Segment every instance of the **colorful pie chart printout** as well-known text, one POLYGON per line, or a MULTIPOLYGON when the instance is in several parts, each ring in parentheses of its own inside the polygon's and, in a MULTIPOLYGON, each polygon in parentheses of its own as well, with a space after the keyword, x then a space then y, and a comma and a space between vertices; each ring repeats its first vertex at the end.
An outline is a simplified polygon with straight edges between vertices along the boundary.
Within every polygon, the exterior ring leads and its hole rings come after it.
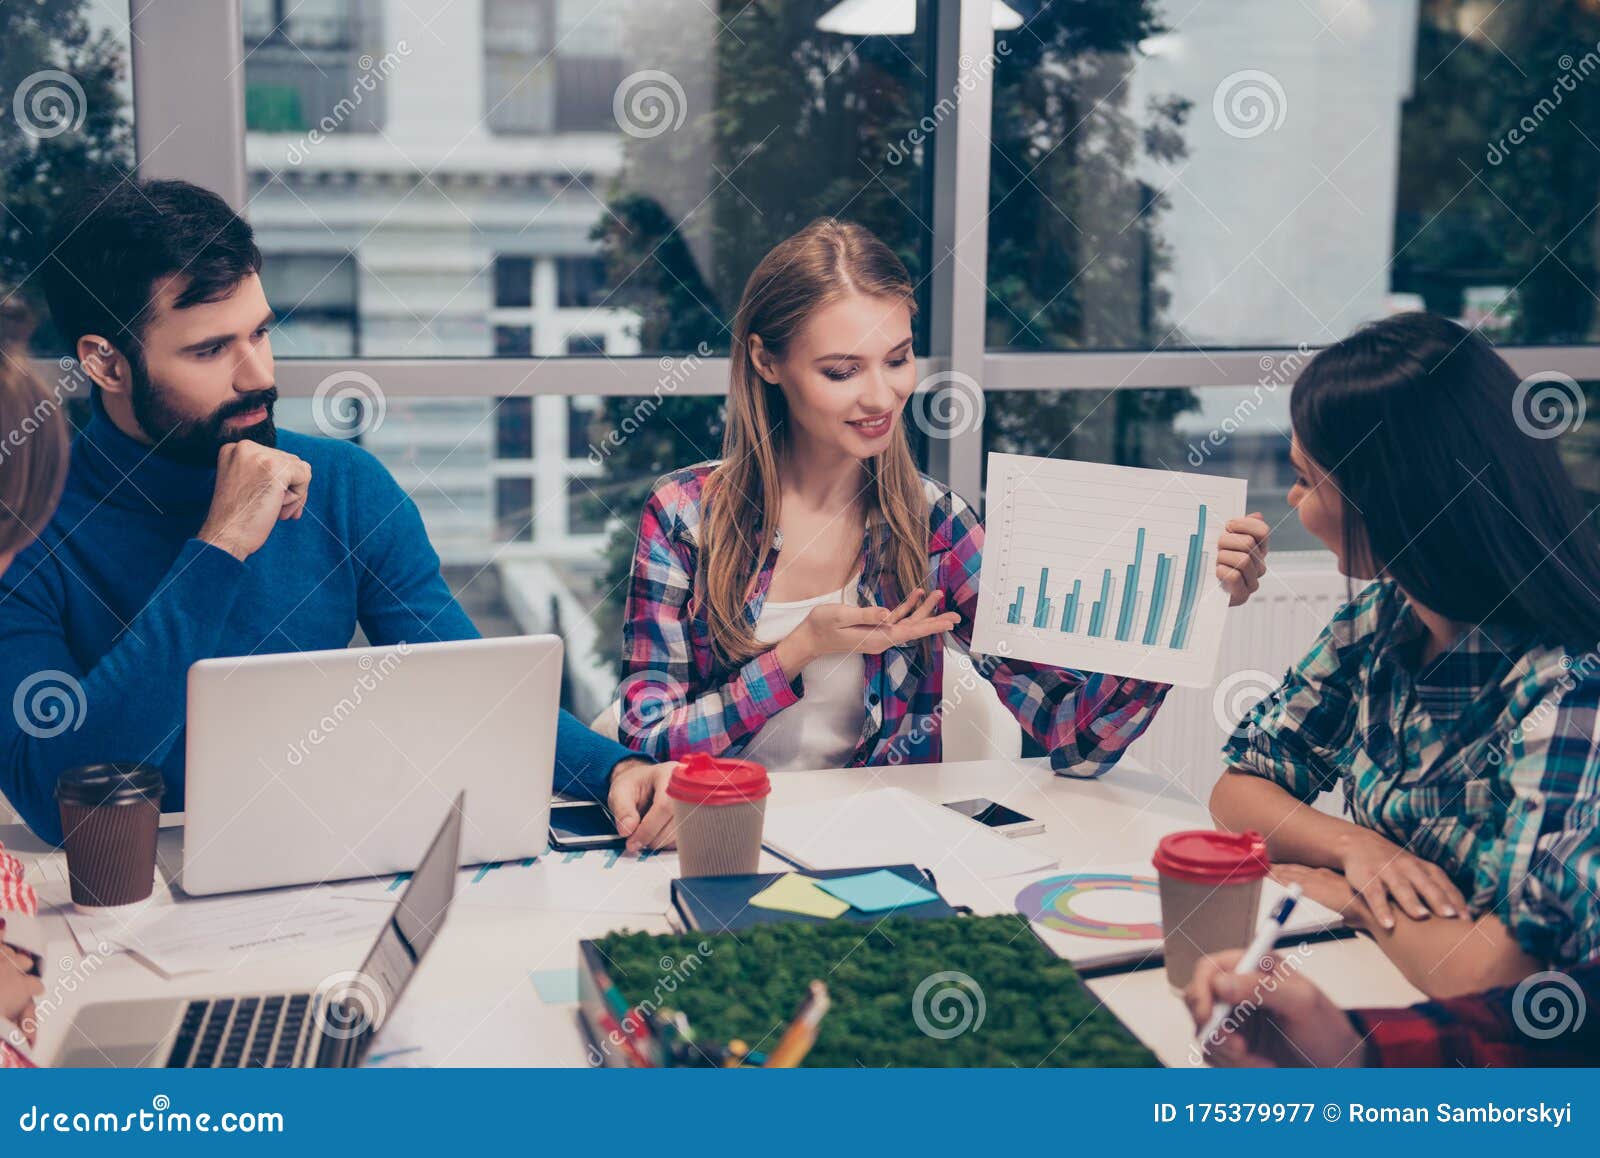
POLYGON ((1048 929, 1091 939, 1140 941, 1161 939, 1162 930, 1159 920, 1128 919, 1159 913, 1159 888, 1156 878, 1119 873, 1073 873, 1048 877, 1028 885, 1016 897, 1017 912, 1048 929), (1120 909, 1127 915, 1121 920, 1104 915, 1120 909))

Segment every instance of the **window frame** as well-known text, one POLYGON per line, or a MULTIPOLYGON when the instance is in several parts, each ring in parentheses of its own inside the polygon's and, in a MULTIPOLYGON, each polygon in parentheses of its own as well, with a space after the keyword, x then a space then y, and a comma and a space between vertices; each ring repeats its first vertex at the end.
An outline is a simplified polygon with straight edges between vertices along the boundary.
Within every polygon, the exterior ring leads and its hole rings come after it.
MULTIPOLYGON (((1232 387, 1258 380, 1263 359, 1281 357, 1295 347, 1226 350, 1029 353, 986 350, 991 70, 962 69, 961 62, 982 59, 992 50, 990 0, 921 0, 920 12, 932 21, 935 56, 931 92, 962 92, 954 114, 938 122, 929 136, 933 233, 928 355, 918 364, 923 380, 956 375, 992 390, 1020 391, 1232 387)), ((238 208, 246 201, 243 19, 239 3, 208 5, 134 5, 130 22, 137 159, 143 175, 183 177, 216 190, 238 208)), ((393 396, 645 396, 662 390, 669 351, 646 356, 406 359, 283 359, 278 362, 278 388, 285 397, 311 397, 324 378, 355 363, 393 396)), ((930 471, 975 503, 981 503, 983 428, 968 421, 948 438, 931 440, 930 471)), ((1500 346, 1519 375, 1553 370, 1581 380, 1600 379, 1600 346, 1500 346)), ((729 367, 726 356, 691 360, 670 391, 687 397, 724 394, 729 367)))

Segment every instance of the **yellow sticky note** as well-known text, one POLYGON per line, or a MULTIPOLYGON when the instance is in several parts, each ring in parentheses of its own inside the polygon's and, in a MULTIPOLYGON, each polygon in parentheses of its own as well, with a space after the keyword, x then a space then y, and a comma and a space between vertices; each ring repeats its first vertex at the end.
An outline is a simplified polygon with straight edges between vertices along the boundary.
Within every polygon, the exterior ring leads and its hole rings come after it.
POLYGON ((818 888, 813 879, 799 874, 789 873, 750 898, 750 904, 759 907, 828 919, 836 918, 851 908, 848 903, 830 895, 818 888))

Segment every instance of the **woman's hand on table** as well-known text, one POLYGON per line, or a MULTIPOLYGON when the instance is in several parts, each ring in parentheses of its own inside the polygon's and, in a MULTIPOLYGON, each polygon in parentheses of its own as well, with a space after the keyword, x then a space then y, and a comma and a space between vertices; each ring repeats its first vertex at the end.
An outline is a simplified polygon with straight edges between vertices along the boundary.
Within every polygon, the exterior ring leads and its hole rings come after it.
POLYGON ((1372 917, 1385 929, 1395 928, 1395 908, 1414 919, 1421 920, 1434 916, 1453 918, 1467 913, 1466 899, 1442 868, 1411 853, 1371 830, 1352 826, 1352 830, 1341 837, 1335 854, 1349 884, 1370 908, 1372 917))
POLYGON ((1274 880, 1285 887, 1296 884, 1301 887, 1304 897, 1340 914, 1348 928, 1363 930, 1370 928, 1372 920, 1371 910, 1342 873, 1337 870, 1285 863, 1272 865, 1271 874, 1274 880))

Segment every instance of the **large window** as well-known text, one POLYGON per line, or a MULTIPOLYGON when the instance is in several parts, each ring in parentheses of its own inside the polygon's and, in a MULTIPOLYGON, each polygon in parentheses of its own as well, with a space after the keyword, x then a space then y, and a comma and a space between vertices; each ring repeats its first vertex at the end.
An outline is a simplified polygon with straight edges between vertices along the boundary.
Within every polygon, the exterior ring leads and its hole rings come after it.
POLYGON ((1279 0, 1131 0, 1121 5, 1046 4, 1017 32, 1005 34, 995 69, 988 278, 990 346, 1046 350, 1280 346, 1333 341, 1361 322, 1398 309, 1426 308, 1480 325, 1495 337, 1516 342, 1582 342, 1594 339, 1596 263, 1585 218, 1594 210, 1600 155, 1591 143, 1600 113, 1582 88, 1599 66, 1600 12, 1593 4, 1544 0, 1356 0, 1342 4, 1283 3, 1279 0))
POLYGON ((358 270, 360 351, 376 358, 563 356, 574 335, 602 335, 612 357, 727 348, 727 325, 750 269, 770 247, 820 214, 844 214, 878 231, 923 279, 931 243, 926 151, 906 143, 929 108, 931 38, 925 21, 906 35, 872 36, 831 31, 829 0, 717 6, 691 0, 500 0, 440 7, 391 0, 245 0, 244 78, 249 115, 249 212, 270 255, 338 247, 353 255, 358 270))
POLYGON ((57 352, 62 344, 49 323, 48 313, 34 271, 44 255, 53 215, 62 205, 64 191, 82 191, 132 170, 134 158, 127 3, 104 0, 50 0, 41 4, 0 4, 0 175, 0 298, 20 297, 39 318, 34 345, 41 353, 57 352))
POLYGON ((1248 478, 1250 509, 1261 511, 1272 530, 1273 550, 1322 550, 1321 545, 1303 530, 1286 500, 1295 475, 1289 461, 1288 383, 1293 371, 1280 381, 1267 376, 1255 386, 1237 387, 1054 391, 1006 391, 989 393, 984 436, 984 450, 1248 478))
MULTIPOLYGON (((902 255, 919 285, 918 358, 988 391, 969 408, 916 401, 919 458, 978 502, 986 448, 1245 475, 1281 549, 1310 546, 1287 507, 1288 393, 1309 351, 1389 311, 1426 307, 1480 328, 1511 350, 1519 368, 1597 379, 1595 212, 1600 179, 1600 7, 1588 0, 1102 0, 1095 2, 707 0, 239 0, 243 35, 226 77, 196 99, 244 98, 246 209, 265 253, 286 425, 325 431, 312 395, 339 372, 367 374, 376 398, 330 428, 377 453, 416 500, 447 565, 474 580, 474 613, 500 625, 561 622, 572 655, 613 655, 627 554, 644 491, 659 474, 719 453, 727 328, 749 270, 772 245, 823 213, 866 223, 902 255), (956 115, 974 94, 993 98, 988 123, 956 115)), ((129 35, 125 2, 54 0, 0 6, 7 79, 62 69, 83 89, 82 118, 58 134, 27 133, 0 116, 0 277, 23 292, 59 194, 132 164, 130 62, 159 75, 187 63, 170 45, 129 35)), ((187 144, 144 119, 154 170, 184 172, 187 144)), ((1581 485, 1600 496, 1586 424, 1562 440, 1581 485)), ((191 155, 214 159, 239 142, 218 141, 191 155)))
MULTIPOLYGON (((662 472, 717 455, 721 400, 672 396, 683 383, 675 355, 726 351, 728 323, 750 269, 770 247, 820 214, 844 215, 879 231, 924 282, 931 245, 927 152, 905 144, 929 105, 932 41, 929 22, 892 37, 833 27, 829 0, 726 6, 687 0, 499 0, 440 7, 392 0, 244 0, 249 214, 265 254, 268 291, 285 320, 278 355, 437 362, 437 389, 397 394, 387 373, 371 375, 386 399, 381 427, 348 431, 382 459, 415 499, 446 561, 518 573, 504 588, 514 603, 541 566, 579 567, 624 550, 649 483, 662 472), (653 395, 641 429, 634 397, 509 397, 479 388, 448 360, 498 358, 537 366, 553 358, 615 365, 653 395), (627 423, 626 440, 606 441, 627 423)), ((615 625, 618 576, 592 586, 615 625)), ((285 403, 304 425, 316 416, 285 403)))

